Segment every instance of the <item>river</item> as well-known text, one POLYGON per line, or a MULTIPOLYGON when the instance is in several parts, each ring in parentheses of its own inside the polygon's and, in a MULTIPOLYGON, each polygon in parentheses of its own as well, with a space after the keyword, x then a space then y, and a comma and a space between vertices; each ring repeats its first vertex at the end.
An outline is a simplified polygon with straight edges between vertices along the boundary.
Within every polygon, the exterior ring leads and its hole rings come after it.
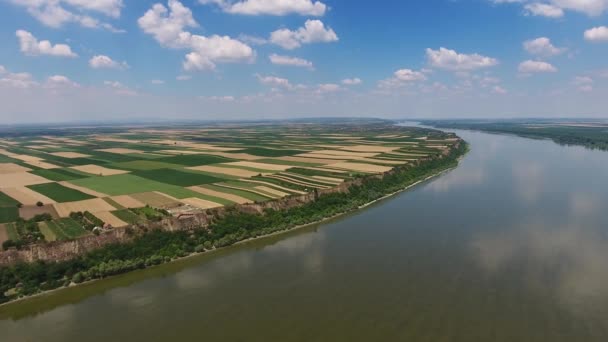
POLYGON ((471 144, 471 150, 457 169, 357 213, 316 226, 151 269, 132 273, 0 307, 0 341, 160 341, 164 340, 253 341, 608 341, 608 180, 608 153, 576 147, 564 147, 548 141, 464 131, 456 132, 471 144))

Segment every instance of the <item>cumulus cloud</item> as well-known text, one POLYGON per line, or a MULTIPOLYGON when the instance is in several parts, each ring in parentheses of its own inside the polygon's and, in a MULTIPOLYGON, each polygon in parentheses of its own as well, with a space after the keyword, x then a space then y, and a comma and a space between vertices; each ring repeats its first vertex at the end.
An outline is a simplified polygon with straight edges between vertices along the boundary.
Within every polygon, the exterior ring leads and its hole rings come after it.
POLYGON ((608 27, 604 26, 599 26, 601 27, 595 27, 585 31, 584 33, 584 37, 587 41, 598 42, 604 41, 608 41, 608 27))
POLYGON ((582 13, 591 16, 598 16, 603 14, 608 8, 608 0, 549 0, 542 2, 534 0, 490 0, 494 3, 519 3, 524 5, 525 13, 530 15, 550 17, 551 18, 559 18, 563 16, 565 10, 569 10, 582 13))
POLYGON ((427 60, 430 65, 438 68, 453 71, 468 71, 495 66, 499 63, 497 59, 477 54, 462 54, 452 50, 441 47, 439 50, 435 50, 428 48, 426 50, 427 60))
POLYGON ((198 0, 203 4, 217 4, 225 12, 233 14, 250 15, 268 15, 283 16, 291 14, 296 14, 310 16, 323 16, 327 10, 327 6, 323 3, 319 1, 305 0, 245 0, 241 1, 219 0, 198 0))
POLYGON ((256 77, 261 84, 278 88, 290 89, 294 88, 293 87, 288 79, 278 77, 274 76, 264 76, 257 74, 256 73, 256 77))
POLYGON ((392 77, 379 82, 379 87, 385 89, 398 88, 406 84, 415 82, 424 81, 428 79, 424 72, 407 69, 401 69, 394 72, 392 77))
POLYGON ((339 40, 338 36, 331 27, 326 27, 322 21, 318 20, 307 20, 304 26, 294 31, 287 29, 280 29, 271 33, 269 41, 284 48, 289 50, 297 48, 304 44, 317 43, 324 43, 335 42, 339 40))
POLYGON ((542 3, 531 3, 524 6, 526 14, 534 16, 541 16, 551 18, 560 18, 564 16, 564 12, 562 8, 553 5, 542 3))
POLYGON ((506 89, 501 86, 500 86, 497 85, 492 88, 492 92, 496 93, 497 94, 506 94, 509 92, 506 89))
POLYGON ((300 58, 281 55, 271 54, 269 58, 272 64, 288 66, 303 67, 313 69, 313 63, 307 60, 300 58))
POLYGON ((348 78, 341 81, 342 84, 345 85, 349 86, 358 85, 362 84, 364 82, 359 78, 348 78))
POLYGON ((139 94, 136 91, 131 89, 120 82, 116 81, 104 81, 104 86, 113 90, 114 90, 115 94, 119 95, 130 96, 135 96, 139 94))
POLYGON ((553 73, 558 71, 556 67, 546 62, 540 61, 528 60, 521 63, 518 68, 518 71, 523 74, 542 73, 553 73))
POLYGON ((331 93, 339 91, 343 89, 339 86, 341 85, 330 83, 326 83, 328 84, 319 84, 317 87, 317 93, 331 93))
POLYGON ((40 41, 29 32, 22 30, 16 31, 16 35, 19 40, 21 52, 29 56, 47 55, 61 57, 69 57, 73 58, 78 56, 71 49, 71 47, 65 44, 57 44, 53 45, 50 41, 46 40, 40 41))
POLYGON ((111 24, 103 22, 86 13, 90 13, 101 14, 113 18, 119 18, 123 6, 124 8, 123 0, 97 0, 93 1, 89 0, 8 0, 14 4, 26 8, 29 14, 46 26, 54 28, 58 28, 63 26, 68 23, 75 23, 83 27, 106 29, 113 32, 125 32, 122 30, 116 29, 111 24))
POLYGON ((233 102, 237 99, 233 96, 207 96, 205 97, 199 97, 202 99, 212 101, 227 103, 228 102, 233 102))
POLYGON ((550 57, 558 55, 566 51, 566 48, 559 48, 554 46, 551 42, 549 38, 545 37, 542 37, 531 40, 525 41, 523 44, 524 49, 529 53, 535 55, 545 57, 550 57))
POLYGON ((64 88, 77 87, 81 86, 79 84, 71 80, 67 77, 62 75, 55 75, 48 77, 48 78, 44 86, 47 88, 55 89, 60 88, 64 88))
POLYGON ((593 87, 594 81, 591 77, 585 76, 578 76, 573 79, 572 84, 580 91, 585 92, 589 92, 593 90, 593 87))
POLYGON ((119 62, 115 61, 111 58, 105 55, 94 55, 89 61, 89 67, 96 69, 125 69, 129 67, 127 63, 123 61, 124 62, 119 62))
POLYGON ((139 27, 146 33, 151 35, 164 47, 176 49, 188 49, 192 51, 186 55, 183 65, 184 70, 190 71, 215 69, 217 63, 252 62, 255 58, 255 51, 247 45, 239 41, 226 36, 213 35, 209 37, 193 34, 183 30, 187 28, 198 27, 198 23, 194 20, 191 10, 176 0, 168 0, 168 8, 159 3, 152 6, 138 21, 139 27))
POLYGON ((163 80, 155 79, 153 80, 151 80, 151 84, 156 85, 161 85, 165 83, 163 80))
POLYGON ((190 75, 178 75, 176 78, 176 80, 181 81, 186 81, 192 79, 192 76, 190 75))
POLYGON ((5 70, 4 74, 0 78, 0 86, 8 87, 12 88, 25 89, 29 88, 33 86, 39 85, 39 83, 35 81, 30 73, 20 72, 22 73, 10 73, 5 70))

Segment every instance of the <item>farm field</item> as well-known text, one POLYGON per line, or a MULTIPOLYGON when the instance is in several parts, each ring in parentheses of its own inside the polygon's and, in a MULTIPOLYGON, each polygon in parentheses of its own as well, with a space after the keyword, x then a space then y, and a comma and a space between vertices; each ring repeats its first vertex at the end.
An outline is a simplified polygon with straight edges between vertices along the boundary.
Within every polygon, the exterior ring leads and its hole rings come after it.
POLYGON ((387 172, 394 168, 414 163, 419 159, 443 153, 457 141, 453 135, 435 131, 384 124, 342 124, 293 123, 289 124, 233 124, 202 126, 148 127, 114 127, 110 130, 91 128, 49 128, 39 134, 29 131, 0 138, 0 237, 5 240, 21 239, 54 241, 71 239, 92 233, 91 228, 99 225, 120 228, 149 219, 157 219, 165 214, 178 216, 211 208, 266 201, 331 188, 351 179, 387 172))

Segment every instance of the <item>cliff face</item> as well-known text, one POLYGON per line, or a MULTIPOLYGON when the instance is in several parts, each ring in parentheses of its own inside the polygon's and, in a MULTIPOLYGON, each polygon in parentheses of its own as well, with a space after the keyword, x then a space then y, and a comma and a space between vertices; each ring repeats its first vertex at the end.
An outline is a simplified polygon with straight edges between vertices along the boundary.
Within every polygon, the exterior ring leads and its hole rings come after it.
MULTIPOLYGON (((161 229, 169 231, 176 231, 200 229, 207 229, 215 217, 221 217, 230 209, 222 207, 203 211, 199 213, 167 218, 160 222, 150 223, 145 226, 132 226, 129 230, 134 233, 128 234, 126 229, 115 229, 97 236, 93 235, 83 237, 69 241, 60 241, 36 245, 25 246, 20 250, 13 249, 6 251, 0 252, 0 266, 12 265, 21 262, 33 262, 38 260, 49 261, 66 261, 111 244, 124 243, 132 240, 145 229, 161 229)), ((363 179, 355 179, 343 183, 333 188, 318 190, 314 192, 302 195, 296 195, 260 203, 236 205, 231 210, 238 210, 244 213, 257 214, 263 213, 265 209, 285 210, 303 205, 314 201, 320 196, 333 193, 347 193, 352 186, 362 185, 363 179)), ((385 176, 401 171, 397 168, 383 174, 368 176, 381 179, 385 176)), ((414 167, 429 158, 422 158, 417 163, 402 167, 408 169, 414 167)), ((451 152, 447 150, 442 153, 443 158, 451 152)), ((458 148, 459 144, 454 147, 458 148)))

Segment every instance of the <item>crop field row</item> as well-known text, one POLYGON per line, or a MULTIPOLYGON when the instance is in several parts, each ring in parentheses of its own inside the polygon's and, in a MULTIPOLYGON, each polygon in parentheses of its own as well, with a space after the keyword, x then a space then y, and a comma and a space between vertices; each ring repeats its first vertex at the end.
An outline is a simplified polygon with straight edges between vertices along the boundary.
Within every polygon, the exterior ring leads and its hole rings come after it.
POLYGON ((291 124, 287 125, 216 125, 212 127, 118 128, 108 131, 84 128, 59 130, 57 136, 50 133, 15 135, 4 138, 0 147, 0 238, 24 238, 15 235, 14 223, 21 217, 27 220, 42 214, 49 215, 50 219, 39 222, 38 229, 43 239, 49 241, 70 239, 92 233, 71 217, 73 213, 87 212, 100 221, 119 228, 157 216, 141 208, 158 208, 174 215, 199 209, 266 201, 333 187, 358 177, 385 172, 444 152, 456 141, 453 135, 440 132, 380 124, 362 126, 354 125, 291 124))

